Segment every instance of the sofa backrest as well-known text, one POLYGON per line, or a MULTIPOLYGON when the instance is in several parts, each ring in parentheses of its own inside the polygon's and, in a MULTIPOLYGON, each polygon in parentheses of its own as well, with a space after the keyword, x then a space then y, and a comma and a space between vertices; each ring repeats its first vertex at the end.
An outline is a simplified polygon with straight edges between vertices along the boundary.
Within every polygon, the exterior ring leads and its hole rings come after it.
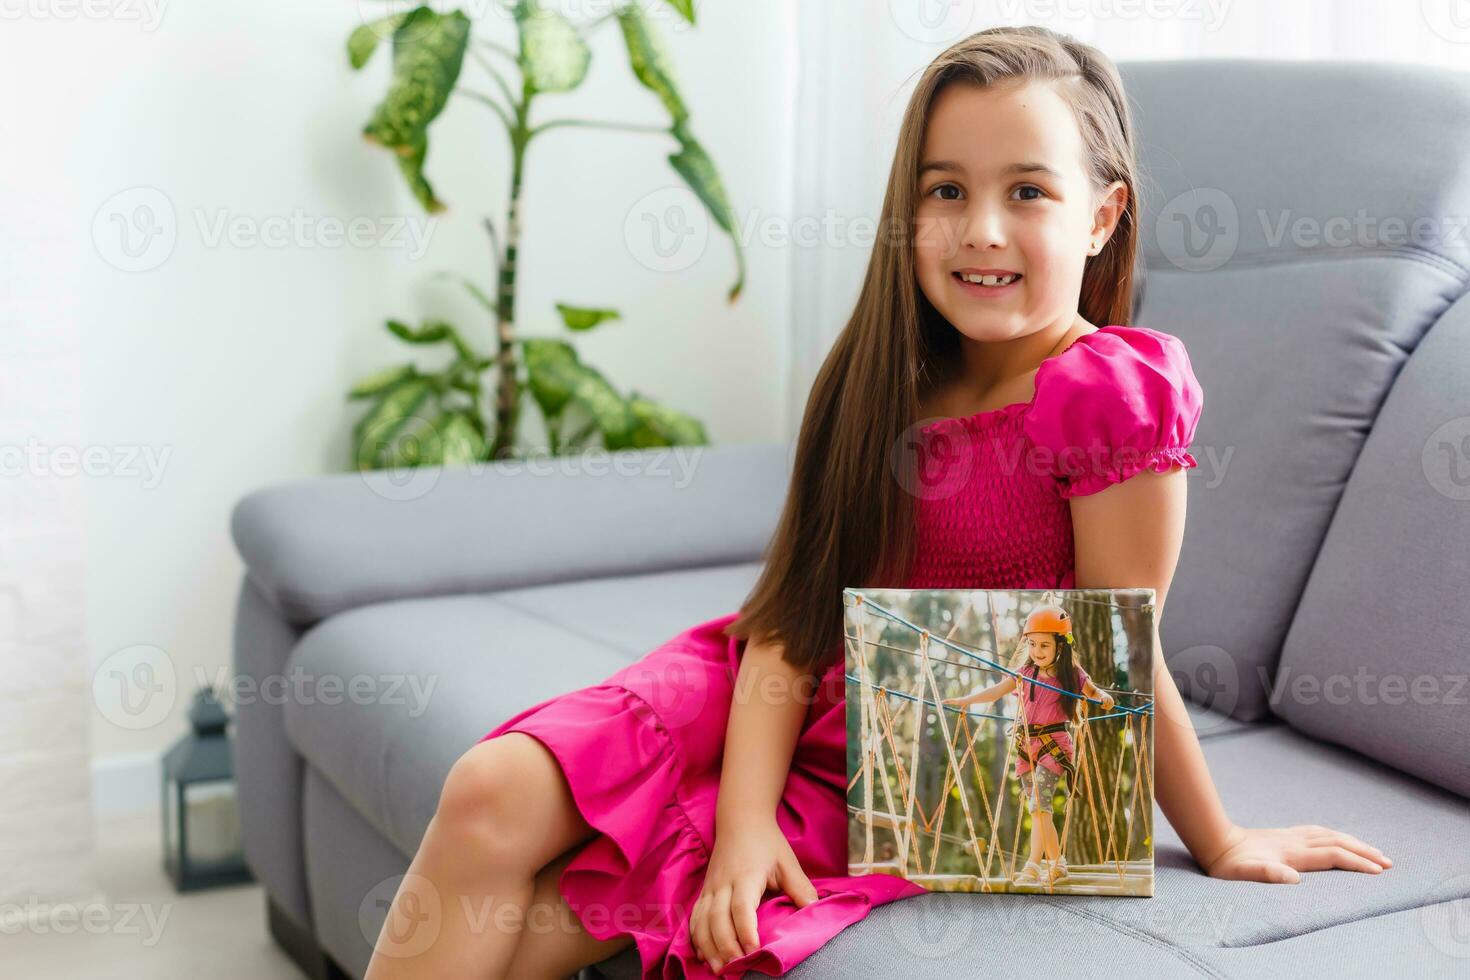
POLYGON ((1470 413, 1464 381, 1470 358, 1462 299, 1470 278, 1470 75, 1407 65, 1227 59, 1119 64, 1138 126, 1143 282, 1136 322, 1184 339, 1205 395, 1191 478, 1186 537, 1160 634, 1181 688, 1190 696, 1248 721, 1270 713, 1408 768, 1416 750, 1373 746, 1412 727, 1406 714, 1330 709, 1275 698, 1278 666, 1295 670, 1438 671, 1467 612, 1464 581, 1470 505, 1436 487, 1470 465, 1470 434, 1443 425, 1470 413))

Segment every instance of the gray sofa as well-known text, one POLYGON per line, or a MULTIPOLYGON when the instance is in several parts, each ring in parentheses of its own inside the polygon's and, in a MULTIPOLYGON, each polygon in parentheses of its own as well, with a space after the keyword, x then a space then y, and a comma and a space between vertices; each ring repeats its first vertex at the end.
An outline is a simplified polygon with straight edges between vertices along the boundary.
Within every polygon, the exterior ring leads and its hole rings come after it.
MULTIPOLYGON (((1397 865, 1378 877, 1339 871, 1308 874, 1294 887, 1204 878, 1160 815, 1155 898, 1133 900, 932 894, 883 906, 792 971, 794 978, 1116 973, 1224 977, 1307 973, 1343 977, 1470 976, 1470 466, 1470 76, 1404 66, 1232 61, 1123 64, 1138 123, 1143 179, 1144 276, 1136 322, 1181 336, 1205 391, 1184 547, 1161 627, 1165 653, 1192 707, 1209 764, 1232 818, 1246 825, 1333 824, 1384 848, 1397 865)), ((408 867, 451 763, 495 724, 534 701, 599 680, 684 628, 737 608, 754 580, 789 474, 789 446, 744 444, 678 456, 654 451, 617 454, 614 467, 498 464, 475 471, 422 470, 402 484, 385 475, 337 475, 257 490, 234 508, 231 532, 248 569, 238 599, 234 667, 263 688, 237 705, 237 763, 248 859, 267 892, 271 930, 311 976, 362 975, 395 877, 408 867)), ((632 951, 586 972, 616 978, 638 976, 632 951)))

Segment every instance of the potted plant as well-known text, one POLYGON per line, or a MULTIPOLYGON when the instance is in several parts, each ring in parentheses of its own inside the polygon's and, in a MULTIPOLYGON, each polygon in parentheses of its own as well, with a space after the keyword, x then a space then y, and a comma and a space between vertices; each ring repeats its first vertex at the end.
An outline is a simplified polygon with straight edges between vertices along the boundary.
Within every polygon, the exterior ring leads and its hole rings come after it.
MULTIPOLYGON (((517 431, 523 395, 528 392, 544 418, 551 454, 582 450, 595 438, 606 449, 707 443, 702 423, 635 390, 624 396, 602 373, 579 357, 570 337, 621 317, 616 309, 556 304, 569 339, 520 338, 515 317, 521 196, 528 148, 537 136, 559 126, 591 126, 662 134, 676 143, 667 161, 734 244, 737 273, 727 296, 734 303, 743 287, 744 264, 731 207, 715 166, 691 129, 689 109, 681 96, 654 18, 633 0, 579 26, 535 0, 489 0, 514 23, 518 40, 514 48, 476 34, 471 17, 462 11, 437 12, 426 5, 396 12, 357 27, 346 42, 351 67, 362 70, 385 40, 391 47, 391 77, 385 94, 362 131, 367 140, 392 152, 415 199, 431 214, 445 210, 425 173, 430 126, 454 96, 472 99, 491 108, 511 143, 510 197, 501 235, 490 218, 483 219, 494 259, 493 294, 467 278, 459 281, 494 320, 493 349, 482 351, 455 325, 438 319, 415 326, 390 318, 386 328, 408 345, 443 347, 451 357, 441 369, 428 372, 412 361, 379 371, 355 384, 347 397, 367 405, 354 430, 354 466, 359 469, 428 464, 458 464, 518 456, 517 431), (666 127, 566 118, 531 124, 532 107, 546 96, 573 91, 584 83, 592 56, 584 38, 609 20, 620 25, 630 71, 664 105, 669 121, 666 127), (463 68, 477 69, 496 94, 462 83, 463 68)), ((665 9, 692 25, 695 19, 693 0, 667 0, 665 9)))

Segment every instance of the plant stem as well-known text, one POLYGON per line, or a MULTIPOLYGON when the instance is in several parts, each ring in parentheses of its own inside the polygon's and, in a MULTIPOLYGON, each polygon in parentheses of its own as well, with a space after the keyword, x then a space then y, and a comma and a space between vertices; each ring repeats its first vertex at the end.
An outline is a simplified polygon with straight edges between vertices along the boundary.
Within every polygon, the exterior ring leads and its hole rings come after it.
POLYGON ((492 40, 484 38, 475 38, 476 43, 483 45, 486 49, 491 50, 503 55, 515 63, 519 64, 519 57, 514 50, 492 40))
POLYGON ((515 352, 515 296, 518 245, 521 227, 520 204, 526 149, 533 133, 527 124, 533 92, 528 82, 522 81, 522 99, 514 103, 515 119, 510 128, 512 147, 512 170, 503 258, 499 264, 497 302, 497 361, 498 372, 495 437, 490 452, 491 459, 511 458, 514 454, 520 397, 515 352))
POLYGON ((455 91, 485 104, 494 110, 508 130, 512 127, 511 120, 505 111, 489 96, 461 85, 455 91))
POLYGON ((667 127, 647 124, 625 123, 580 119, 560 119, 550 121, 533 128, 530 134, 535 135, 557 126, 577 126, 595 128, 601 128, 639 132, 649 132, 665 134, 669 132, 667 127))
POLYGON ((501 90, 507 102, 514 105, 517 101, 506 81, 490 62, 478 51, 471 48, 471 54, 489 75, 490 74, 501 90))

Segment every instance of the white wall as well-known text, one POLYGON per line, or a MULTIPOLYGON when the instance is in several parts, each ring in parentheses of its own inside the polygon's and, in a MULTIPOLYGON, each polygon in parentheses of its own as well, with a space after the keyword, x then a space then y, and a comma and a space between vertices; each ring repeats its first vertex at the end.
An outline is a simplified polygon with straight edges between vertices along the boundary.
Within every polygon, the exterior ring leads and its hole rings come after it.
MULTIPOLYGON (((83 902, 95 896, 89 860, 93 841, 88 761, 90 752, 87 671, 81 580, 85 552, 84 505, 79 481, 55 475, 46 458, 31 451, 40 446, 75 447, 79 436, 78 397, 81 359, 75 303, 69 294, 44 289, 54 267, 68 268, 76 258, 60 235, 53 234, 47 205, 55 201, 58 183, 44 179, 22 189, 0 181, 0 211, 29 228, 28 239, 43 249, 22 248, 16 235, 0 237, 0 447, 0 675, 0 925, 32 918, 44 902, 83 902)), ((0 143, 11 144, 0 123, 0 143)))
MULTIPOLYGON (((80 346, 80 446, 107 447, 104 473, 78 478, 90 533, 85 552, 86 674, 162 656, 178 682, 168 710, 141 727, 107 704, 92 708, 91 748, 102 772, 133 771, 181 733, 197 670, 212 678, 229 666, 233 598, 243 569, 228 537, 228 510, 250 488, 344 468, 354 410, 343 399, 355 378, 400 359, 404 349, 381 328, 384 317, 452 316, 488 349, 490 325, 456 289, 426 281, 443 268, 476 276, 488 287, 488 247, 477 218, 487 212, 502 226, 509 175, 506 139, 490 110, 462 99, 434 129, 428 172, 451 212, 430 222, 407 194, 388 153, 363 143, 359 131, 386 86, 386 50, 359 76, 345 64, 344 39, 360 18, 357 2, 212 4, 3 0, 0 29, 0 85, 17 97, 0 119, 6 188, 44 202, 19 221, 11 205, 0 216, 9 245, 30 257, 35 291, 72 304, 80 346), (408 215, 428 237, 428 248, 321 246, 322 222, 408 215), (307 230, 283 245, 208 240, 208 226, 223 216, 256 236, 300 214, 307 230), (117 219, 152 221, 166 232, 137 257, 122 251, 117 219)), ((530 149, 524 198, 519 305, 526 334, 559 332, 554 302, 617 307, 625 317, 578 342, 582 355, 624 389, 635 387, 703 419, 716 444, 781 438, 785 431, 789 276, 783 250, 749 241, 747 290, 733 307, 723 301, 735 269, 729 242, 716 231, 699 261, 678 274, 652 271, 624 235, 625 216, 648 193, 682 184, 664 160, 674 141, 659 135, 567 128, 539 137, 530 149)), ((701 4, 699 28, 668 37, 696 132, 714 157, 741 217, 789 214, 793 16, 781 0, 701 4)), ((630 76, 615 22, 593 32, 593 66, 584 91, 544 99, 542 121, 564 115, 664 124, 663 106, 630 76)), ((512 25, 487 13, 484 33, 512 44, 512 25)), ((0 295, 8 321, 28 314, 0 295)), ((149 802, 156 787, 127 780, 149 802)), ((589 0, 557 9, 606 9, 589 0)), ((363 12, 394 8, 363 0, 363 12)))

